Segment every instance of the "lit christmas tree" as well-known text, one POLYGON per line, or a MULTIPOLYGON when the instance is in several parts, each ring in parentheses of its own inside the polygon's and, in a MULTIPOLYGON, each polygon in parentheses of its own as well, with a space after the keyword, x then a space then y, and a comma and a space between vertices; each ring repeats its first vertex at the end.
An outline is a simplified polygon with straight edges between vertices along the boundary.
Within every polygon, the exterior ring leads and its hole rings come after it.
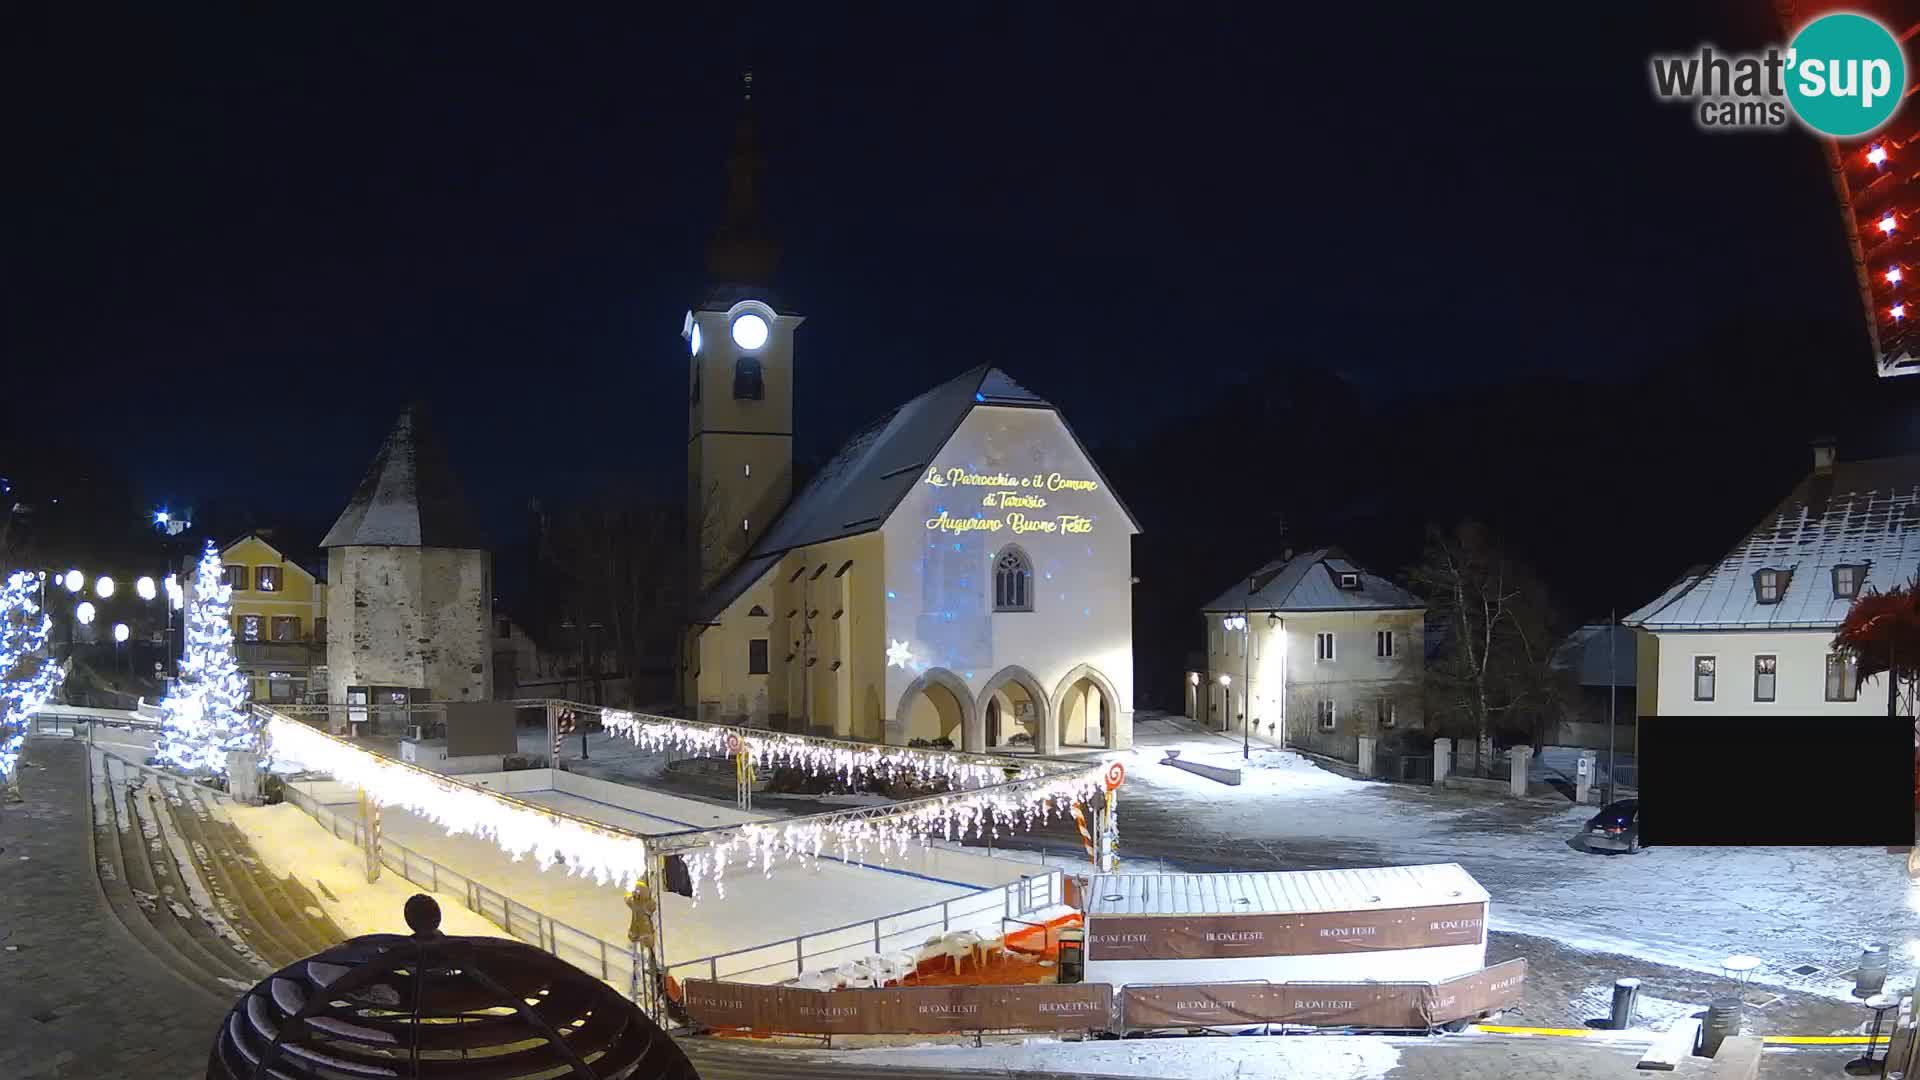
POLYGON ((238 669, 230 621, 231 587, 224 582, 219 550, 208 541, 197 569, 192 600, 188 606, 185 629, 185 647, 178 681, 173 693, 163 700, 164 726, 157 753, 161 761, 186 771, 226 774, 228 751, 262 751, 259 728, 248 709, 249 681, 238 669))
POLYGON ((11 574, 0 589, 0 780, 10 790, 17 791, 16 763, 27 731, 29 714, 52 695, 62 679, 62 670, 45 651, 51 628, 51 618, 41 608, 42 574, 22 571, 11 574))

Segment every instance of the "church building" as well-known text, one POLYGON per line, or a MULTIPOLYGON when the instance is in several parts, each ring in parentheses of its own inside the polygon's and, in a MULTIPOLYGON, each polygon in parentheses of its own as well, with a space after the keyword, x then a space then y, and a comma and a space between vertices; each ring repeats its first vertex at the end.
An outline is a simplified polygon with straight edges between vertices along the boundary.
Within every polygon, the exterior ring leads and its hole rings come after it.
POLYGON ((996 367, 983 363, 902 404, 856 435, 796 494, 793 489, 793 386, 807 372, 797 340, 803 319, 767 290, 778 255, 759 213, 760 166, 750 112, 742 115, 732 162, 727 216, 709 251, 709 272, 718 284, 684 321, 689 367, 688 543, 693 602, 683 670, 685 704, 699 719, 905 745, 949 745, 966 750, 1060 750, 1131 746, 1133 697, 1131 540, 1140 528, 1057 409, 996 367))

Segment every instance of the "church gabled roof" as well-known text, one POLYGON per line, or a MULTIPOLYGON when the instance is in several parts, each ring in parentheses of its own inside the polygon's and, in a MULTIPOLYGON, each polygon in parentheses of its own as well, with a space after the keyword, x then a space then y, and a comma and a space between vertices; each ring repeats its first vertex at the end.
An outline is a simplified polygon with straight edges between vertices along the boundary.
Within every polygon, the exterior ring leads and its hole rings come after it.
MULTIPOLYGON (((980 365, 906 402, 854 436, 797 494, 746 558, 694 604, 693 621, 710 622, 757 581, 778 558, 790 550, 874 531, 879 528, 920 480, 925 470, 977 404, 1052 409, 1052 405, 992 366, 980 365)), ((1062 423, 1107 491, 1113 490, 1062 417, 1062 423)), ((1140 526, 1123 502, 1119 506, 1136 531, 1140 526)))
POLYGON ((486 547, 480 528, 465 499, 449 458, 424 405, 410 405, 396 423, 347 507, 322 541, 322 548, 350 546, 395 546, 479 549, 486 547))

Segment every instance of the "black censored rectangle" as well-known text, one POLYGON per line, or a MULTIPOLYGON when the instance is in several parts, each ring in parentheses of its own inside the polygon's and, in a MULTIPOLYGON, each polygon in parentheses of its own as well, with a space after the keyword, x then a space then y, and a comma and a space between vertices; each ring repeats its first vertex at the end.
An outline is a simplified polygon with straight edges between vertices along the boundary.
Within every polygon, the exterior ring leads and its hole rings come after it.
POLYGON ((1646 716, 1639 721, 1636 758, 1641 842, 1646 846, 1848 846, 1905 847, 1915 845, 1915 730, 1912 718, 1876 716, 1767 716, 1646 716))

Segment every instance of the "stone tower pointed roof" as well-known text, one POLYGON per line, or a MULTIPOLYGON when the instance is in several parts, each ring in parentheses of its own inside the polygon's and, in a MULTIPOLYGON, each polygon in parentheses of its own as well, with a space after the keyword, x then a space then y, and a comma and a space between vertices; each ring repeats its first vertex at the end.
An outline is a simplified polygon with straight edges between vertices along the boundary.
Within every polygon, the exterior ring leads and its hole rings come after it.
POLYGON ((347 507, 322 541, 322 548, 353 546, 391 546, 485 549, 485 542, 425 406, 415 403, 402 413, 347 507))

